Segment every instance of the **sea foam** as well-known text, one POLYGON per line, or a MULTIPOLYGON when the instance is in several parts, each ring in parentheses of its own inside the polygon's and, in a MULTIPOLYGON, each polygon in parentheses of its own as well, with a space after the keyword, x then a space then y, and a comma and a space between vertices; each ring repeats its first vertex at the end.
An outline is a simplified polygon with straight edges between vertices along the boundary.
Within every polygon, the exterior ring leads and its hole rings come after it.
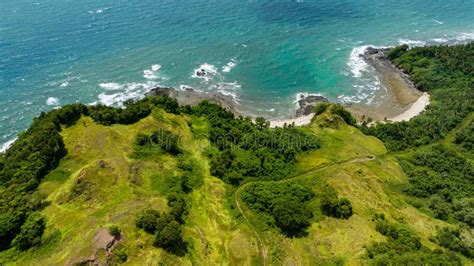
POLYGON ((15 139, 13 139, 5 143, 1 146, 0 147, 0 153, 3 153, 7 151, 14 143, 17 139, 16 137, 15 139))
POLYGON ((59 104, 59 99, 54 97, 50 97, 46 100, 46 104, 49 106, 58 106, 59 104))
POLYGON ((222 67, 222 72, 229 73, 233 68, 237 66, 237 60, 234 58, 230 60, 231 61, 226 64, 226 65, 222 67))
POLYGON ((218 71, 217 67, 211 64, 205 63, 198 67, 200 68, 195 69, 191 77, 193 78, 197 78, 202 79, 208 82, 214 78, 218 71))

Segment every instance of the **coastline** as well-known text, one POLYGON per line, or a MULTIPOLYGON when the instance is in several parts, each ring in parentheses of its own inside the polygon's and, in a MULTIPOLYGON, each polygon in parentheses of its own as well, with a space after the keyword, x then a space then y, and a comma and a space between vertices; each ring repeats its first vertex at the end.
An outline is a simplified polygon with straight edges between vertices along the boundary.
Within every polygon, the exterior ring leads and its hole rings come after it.
MULTIPOLYGON (((344 107, 355 117, 358 122, 368 121, 380 122, 387 121, 398 122, 407 121, 423 112, 430 103, 430 97, 428 93, 419 91, 408 75, 404 73, 389 60, 386 56, 388 49, 383 48, 379 49, 369 47, 361 57, 370 65, 375 69, 375 73, 381 82, 384 89, 379 89, 375 97, 373 104, 360 104, 352 103, 344 104, 344 107)), ((207 100, 213 103, 219 104, 228 110, 239 116, 243 115, 243 111, 239 109, 239 104, 234 101, 232 97, 224 95, 218 92, 204 92, 196 90, 192 88, 186 88, 179 90, 172 88, 166 88, 156 87, 145 95, 164 96, 175 97, 180 105, 195 105, 203 100, 207 100)), ((312 113, 312 107, 322 102, 329 102, 329 100, 320 95, 310 95, 303 97, 302 95, 298 103, 299 107, 292 118, 272 119, 268 119, 271 127, 282 127, 286 124, 288 125, 303 126, 311 123, 314 113, 312 113)))
POLYGON ((382 49, 368 48, 366 52, 361 57, 370 65, 375 69, 375 73, 380 80, 382 85, 386 90, 378 90, 373 105, 361 104, 346 104, 345 106, 359 122, 370 120, 378 122, 383 121, 391 121, 396 122, 409 120, 422 112, 430 104, 429 95, 418 90, 408 75, 404 73, 389 60, 386 56, 388 49, 382 49))
MULTIPOLYGON (((408 75, 404 73, 389 60, 386 56, 388 49, 384 48, 369 48, 361 56, 365 61, 375 69, 375 74, 380 80, 384 89, 378 90, 375 99, 374 104, 360 104, 352 103, 344 104, 344 107, 355 117, 358 122, 368 121, 379 122, 389 121, 394 122, 400 122, 409 120, 423 112, 430 103, 430 96, 428 93, 419 91, 408 75)), ((244 116, 243 110, 239 110, 239 104, 235 102, 233 98, 218 92, 205 92, 188 88, 181 89, 157 87, 150 90, 145 96, 167 96, 176 98, 180 105, 195 105, 204 100, 218 104, 238 116, 244 116)), ((303 126, 311 123, 314 114, 311 108, 321 102, 329 102, 329 100, 320 95, 309 95, 298 100, 299 107, 292 118, 274 119, 269 119, 270 127, 282 127, 286 124, 287 125, 303 126)), ((16 141, 16 138, 4 143, 0 147, 0 153, 4 153, 16 141)))

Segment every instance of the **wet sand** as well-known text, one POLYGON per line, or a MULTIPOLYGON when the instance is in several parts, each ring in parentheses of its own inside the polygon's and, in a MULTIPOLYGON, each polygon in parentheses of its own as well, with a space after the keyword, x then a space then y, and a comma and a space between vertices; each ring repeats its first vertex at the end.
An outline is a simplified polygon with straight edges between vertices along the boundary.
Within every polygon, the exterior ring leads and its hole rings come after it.
MULTIPOLYGON (((383 85, 383 89, 380 89, 377 93, 373 104, 346 104, 345 106, 359 122, 364 121, 370 118, 374 121, 395 121, 393 122, 407 121, 423 112, 430 102, 429 95, 418 90, 408 76, 390 62, 385 56, 387 50, 381 49, 370 49, 362 56, 367 62, 375 68, 376 74, 383 85)), ((239 110, 240 105, 234 101, 232 97, 224 95, 220 93, 196 91, 191 88, 183 90, 177 90, 170 88, 156 88, 146 95, 164 95, 176 98, 180 105, 195 105, 204 100, 218 104, 237 115, 243 115, 242 110, 239 110)), ((310 123, 315 114, 306 113, 305 99, 303 103, 294 118, 284 119, 269 119, 271 127, 280 127, 293 124, 297 126, 302 126, 310 123)), ((322 102, 326 101, 322 97, 315 99, 308 99, 316 102, 322 102)))
POLYGON ((363 57, 367 62, 375 68, 377 75, 385 89, 378 91, 373 104, 369 105, 363 104, 347 104, 346 107, 358 121, 366 120, 370 117, 375 121, 382 121, 386 120, 397 121, 408 120, 422 112, 429 103, 429 96, 424 94, 418 90, 408 76, 390 62, 384 55, 387 50, 379 49, 370 49, 363 57))

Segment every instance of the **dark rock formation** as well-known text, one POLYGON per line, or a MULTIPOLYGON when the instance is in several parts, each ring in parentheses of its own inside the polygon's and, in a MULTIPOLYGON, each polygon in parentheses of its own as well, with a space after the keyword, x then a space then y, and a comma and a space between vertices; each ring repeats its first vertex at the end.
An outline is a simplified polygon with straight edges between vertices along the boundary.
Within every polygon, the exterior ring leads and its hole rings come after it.
POLYGON ((313 113, 314 106, 315 106, 319 103, 324 102, 328 102, 330 101, 326 98, 322 96, 316 95, 310 95, 306 97, 302 96, 301 95, 301 99, 299 101, 298 100, 299 108, 296 112, 297 117, 298 116, 308 115, 312 113, 313 113))
POLYGON ((161 96, 161 97, 165 96, 173 98, 176 98, 177 96, 177 92, 176 90, 172 88, 161 87, 157 87, 152 89, 147 93, 146 92, 146 96, 161 96))

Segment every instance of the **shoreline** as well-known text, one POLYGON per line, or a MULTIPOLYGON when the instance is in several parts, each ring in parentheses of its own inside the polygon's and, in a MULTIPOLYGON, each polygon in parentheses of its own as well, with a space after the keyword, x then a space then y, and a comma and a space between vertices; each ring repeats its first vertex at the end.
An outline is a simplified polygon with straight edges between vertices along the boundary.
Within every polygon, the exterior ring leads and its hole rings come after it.
MULTIPOLYGON (((375 69, 375 74, 379 78, 384 89, 379 89, 376 95, 374 104, 358 104, 352 103, 344 104, 344 107, 355 117, 358 122, 370 121, 379 122, 389 121, 394 122, 398 122, 407 121, 422 113, 430 103, 430 95, 426 92, 419 91, 411 80, 410 77, 392 63, 386 56, 387 48, 379 49, 369 47, 364 54, 360 55, 367 63, 375 69)), ((300 103, 300 107, 295 118, 269 120, 272 128, 294 123, 297 126, 309 124, 314 114, 303 113, 299 112, 304 109, 307 111, 309 107, 300 103)))
POLYGON ((385 121, 405 121, 410 119, 421 113, 429 103, 429 94, 419 91, 411 80, 410 77, 393 64, 385 55, 388 49, 382 49, 368 48, 365 53, 361 56, 365 61, 375 69, 375 73, 386 90, 380 89, 375 96, 375 104, 371 105, 361 104, 346 104, 345 106, 359 122, 370 120, 378 122, 385 121))
MULTIPOLYGON (((375 69, 375 75, 377 75, 386 90, 380 88, 377 92, 375 100, 376 104, 360 104, 352 103, 344 104, 344 107, 360 122, 371 120, 375 122, 382 122, 386 121, 395 122, 399 122, 408 121, 414 117, 422 113, 430 103, 430 95, 426 92, 422 92, 418 90, 408 75, 404 73, 389 60, 385 55, 388 49, 384 48, 373 48, 369 47, 364 54, 360 55, 367 63, 375 69)), ((144 96, 166 96, 176 98, 180 105, 195 105, 204 100, 218 104, 238 116, 244 116, 245 111, 239 110, 239 104, 235 102, 233 98, 218 92, 207 92, 196 90, 192 88, 185 88, 181 90, 173 88, 166 88, 158 87, 150 90, 144 96)), ((315 94, 311 94, 298 100, 299 107, 292 118, 285 118, 267 119, 270 123, 270 127, 282 127, 286 124, 288 125, 303 126, 311 123, 314 113, 312 113, 312 107, 321 102, 330 102, 325 97, 315 94)), ((0 145, 0 153, 3 153, 15 142, 16 138, 0 145)))
MULTIPOLYGON (((398 122, 407 121, 423 112, 430 103, 430 97, 428 93, 419 91, 411 80, 410 77, 393 64, 386 56, 387 48, 373 48, 369 47, 364 54, 360 55, 369 65, 373 67, 377 76, 380 80, 383 87, 377 91, 375 98, 374 104, 368 104, 348 103, 343 105, 355 117, 358 122, 370 121, 379 122, 389 121, 394 122, 398 122)), ((180 105, 196 105, 201 101, 206 100, 220 105, 238 116, 244 116, 244 111, 239 109, 239 104, 235 102, 233 98, 218 92, 206 92, 195 90, 192 88, 186 88, 179 90, 172 88, 165 88, 157 87, 149 91, 145 96, 167 96, 176 98, 180 105)), ((267 119, 270 123, 270 127, 282 127, 286 124, 288 125, 303 126, 311 123, 314 113, 312 113, 312 107, 322 102, 330 102, 325 97, 315 94, 311 94, 305 97, 302 96, 298 101, 299 108, 295 111, 294 117, 286 118, 267 119)))

